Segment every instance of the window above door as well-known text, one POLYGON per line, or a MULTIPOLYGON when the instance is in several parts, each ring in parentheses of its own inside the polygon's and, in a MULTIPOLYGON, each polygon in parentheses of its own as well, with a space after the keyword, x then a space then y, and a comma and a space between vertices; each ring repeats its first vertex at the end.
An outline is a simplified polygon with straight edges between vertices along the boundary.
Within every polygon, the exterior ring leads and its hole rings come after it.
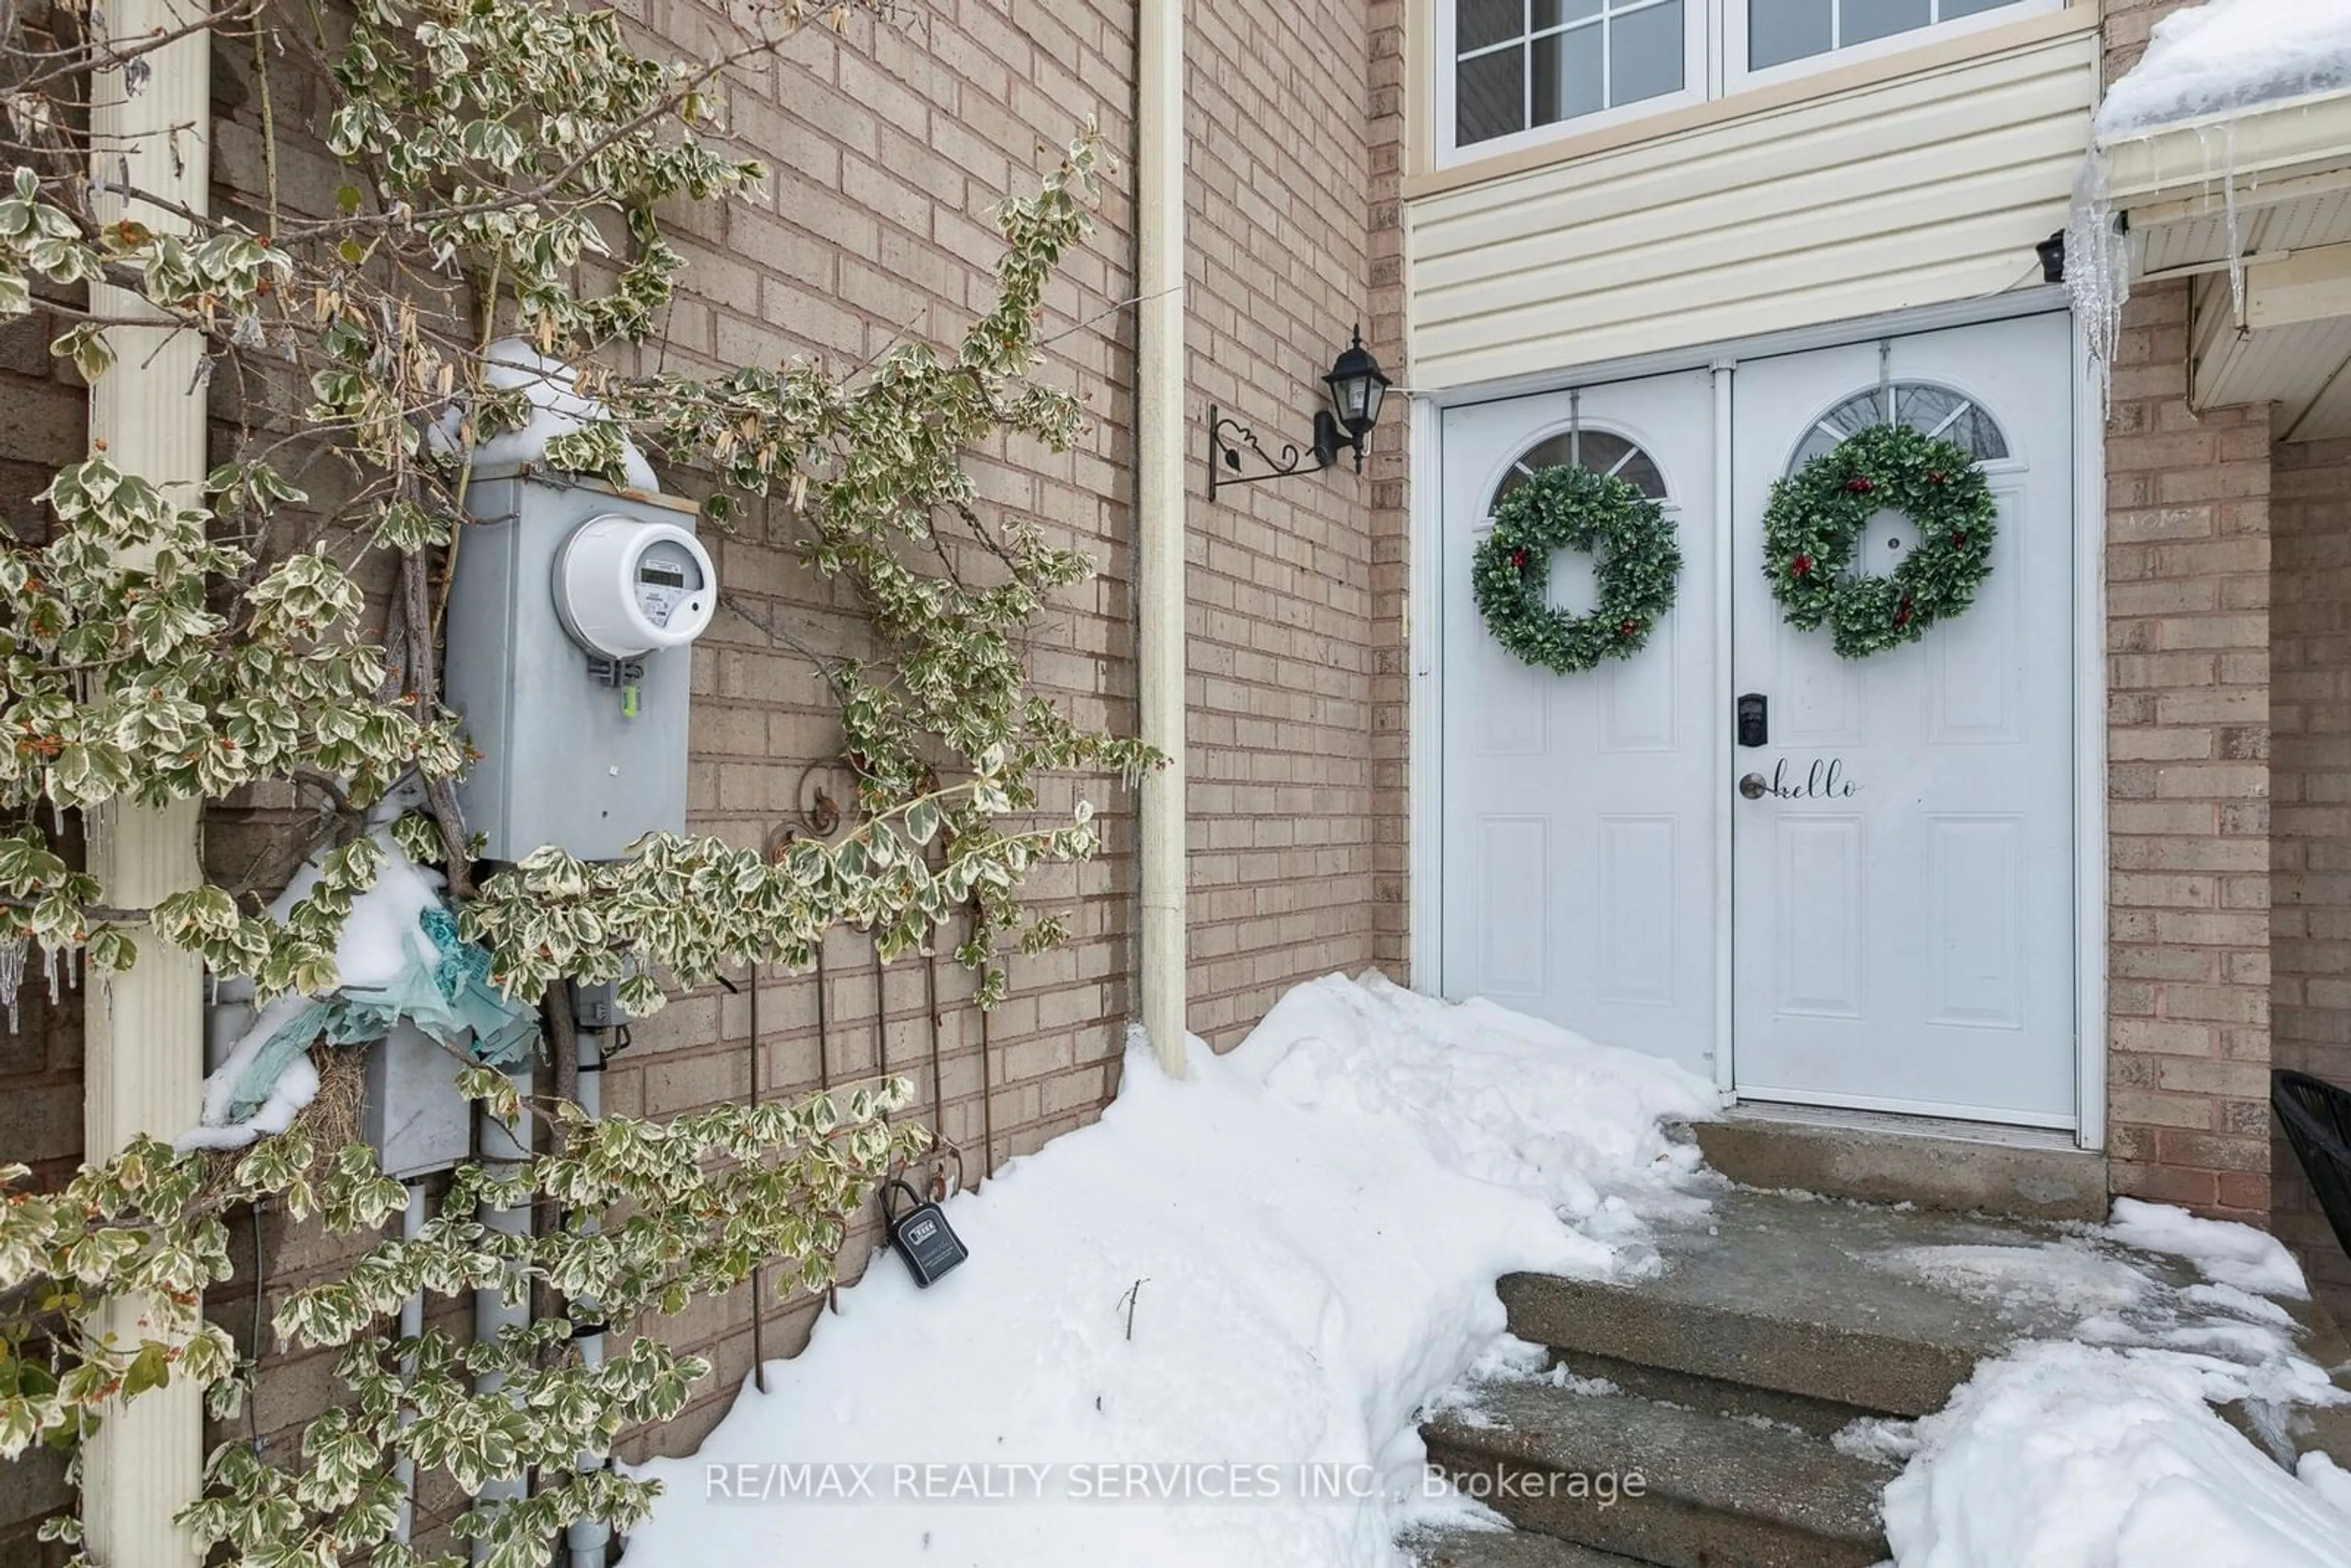
POLYGON ((1668 502, 1667 489, 1662 474, 1651 455, 1628 438, 1602 429, 1583 429, 1579 426, 1539 439, 1520 453, 1498 482, 1487 508, 1489 514, 1511 493, 1545 468, 1557 465, 1575 466, 1625 480, 1649 500, 1668 502))
POLYGON ((1880 423, 1899 423, 1933 438, 1952 441, 1979 462, 1999 462, 2011 455, 2009 442, 1991 412, 1964 393, 1935 383, 1902 381, 1854 392, 1825 413, 1798 442, 1785 467, 1790 476, 1860 430, 1880 423))
POLYGON ((2031 15, 2061 9, 2066 0, 1436 0, 1436 155, 1444 166, 1648 115, 2031 15))

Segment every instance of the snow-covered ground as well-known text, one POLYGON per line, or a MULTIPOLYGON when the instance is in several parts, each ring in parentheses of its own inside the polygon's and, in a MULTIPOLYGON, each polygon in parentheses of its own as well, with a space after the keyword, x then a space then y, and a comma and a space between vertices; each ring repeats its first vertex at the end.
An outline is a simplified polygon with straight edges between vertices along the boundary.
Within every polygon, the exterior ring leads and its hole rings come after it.
POLYGON ((2351 1485, 2323 1454, 2302 1454, 2299 1480, 2216 1415, 2213 1405, 2241 1401, 2261 1411, 2338 1398, 2325 1372, 2297 1352, 2294 1316, 2273 1298, 2304 1299, 2308 1291, 2298 1265, 2277 1239, 2251 1227, 2200 1219, 2174 1207, 2121 1198, 2108 1225, 2032 1247, 1924 1248, 1879 1260, 2006 1306, 2059 1312, 2077 1321, 2073 1338, 2032 1342, 1980 1366, 1943 1411, 1916 1423, 1862 1422, 1841 1437, 1908 1461, 1886 1492, 1886 1531, 1900 1568, 2351 1568, 2351 1485), (2113 1244, 2187 1260, 2204 1280, 2182 1285, 2158 1279, 2144 1260, 2116 1253, 2113 1244))
POLYGON ((1415 1414, 1503 1337, 1498 1275, 1530 1267, 1597 1277, 1654 1268, 1640 1212, 1701 1202, 1682 1190, 1696 1151, 1668 1144, 1662 1122, 1711 1114, 1712 1085, 1661 1061, 1603 1046, 1483 1003, 1448 1008, 1386 984, 1332 977, 1292 991, 1239 1049, 1219 1059, 1194 1043, 1187 1082, 1170 1082, 1146 1051, 1131 1051, 1119 1097, 1097 1125, 1061 1138, 946 1209, 972 1259, 929 1292, 918 1292, 895 1258, 878 1258, 798 1360, 770 1365, 766 1396, 748 1386, 696 1457, 651 1465, 669 1495, 629 1544, 631 1568, 815 1563, 1201 1568, 1371 1568, 1401 1561, 1390 1539, 1425 1503, 1415 1414), (859 1479, 872 1500, 794 1500, 789 1492, 859 1479), (963 1483, 1000 1500, 954 1496, 963 1483))
MULTIPOLYGON (((632 1568, 819 1563, 1154 1568, 1391 1568, 1398 1530, 1468 1509, 1426 1488, 1416 1415, 1465 1378, 1541 1375, 1543 1359, 1507 1335, 1494 1281, 1514 1268, 1633 1279, 1657 1266, 1646 1221, 1703 1207, 1694 1150, 1666 1136, 1664 1123, 1711 1114, 1713 1087, 1679 1069, 1477 1002, 1453 1008, 1369 978, 1330 977, 1293 990, 1241 1048, 1220 1060, 1194 1044, 1189 1082, 1172 1083, 1140 1049, 1100 1124, 1061 1139, 946 1209, 973 1257, 927 1294, 882 1257, 797 1360, 771 1364, 766 1395, 748 1386, 696 1456, 647 1466, 668 1495, 629 1544, 632 1568)), ((2325 1375, 2293 1353, 2290 1317, 2265 1294, 2300 1294, 2300 1272, 2270 1237, 2130 1203, 2104 1229, 2028 1248, 1922 1248, 1882 1261, 2007 1299, 2061 1299, 2096 1343, 2037 1343, 1982 1367, 1946 1411, 1917 1423, 1856 1423, 1841 1446, 1908 1460, 1886 1498, 1899 1568, 2351 1568, 2351 1479, 2315 1455, 2296 1479, 2213 1415, 2209 1400, 2325 1396, 2325 1375), (2165 1285, 2116 1258, 2115 1241, 2189 1258, 2207 1281, 2165 1285)))
POLYGON ((1945 1410, 1917 1424, 1921 1448, 1886 1492, 1886 1531, 1900 1568, 2341 1568, 2351 1563, 2351 1517, 2343 1478, 2321 1454, 2304 1457, 2301 1480, 2273 1462, 2217 1416, 2207 1402, 2242 1397, 2249 1381, 2245 1369, 2231 1361, 2172 1351, 2108 1348, 2063 1341, 2035 1343, 1980 1367, 1945 1410))

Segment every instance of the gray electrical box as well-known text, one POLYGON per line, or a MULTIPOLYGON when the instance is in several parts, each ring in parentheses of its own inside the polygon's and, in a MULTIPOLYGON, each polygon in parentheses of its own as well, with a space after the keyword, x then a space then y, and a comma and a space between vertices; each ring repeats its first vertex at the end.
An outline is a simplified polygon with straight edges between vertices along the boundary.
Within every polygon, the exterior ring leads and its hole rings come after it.
POLYGON ((471 1155, 472 1104, 458 1090, 455 1075, 461 1064, 459 1058, 409 1024, 401 1023, 384 1038, 365 1046, 360 1140, 378 1149, 382 1175, 403 1181, 453 1167, 471 1155))
POLYGON ((486 859, 511 862, 549 844, 589 861, 615 860, 644 832, 684 828, 691 643, 715 613, 717 588, 709 558, 693 536, 697 507, 683 499, 613 489, 591 480, 512 465, 475 470, 467 488, 468 522, 459 546, 446 622, 445 696, 480 755, 458 788, 468 829, 485 835, 486 859))

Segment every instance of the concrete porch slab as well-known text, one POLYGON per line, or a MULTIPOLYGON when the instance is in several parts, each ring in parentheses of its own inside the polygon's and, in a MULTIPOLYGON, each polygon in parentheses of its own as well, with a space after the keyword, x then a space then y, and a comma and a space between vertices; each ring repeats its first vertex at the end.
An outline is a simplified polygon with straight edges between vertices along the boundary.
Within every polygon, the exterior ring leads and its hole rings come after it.
MULTIPOLYGON (((1662 1226, 1655 1236, 1663 1265, 1656 1276, 1625 1284, 1518 1273, 1499 1284, 1514 1333, 1553 1349, 1576 1374, 1607 1375, 1620 1364, 1722 1384, 1818 1404, 1825 1416, 1844 1408, 1911 1417, 1938 1409, 1979 1362, 2025 1338, 2070 1338, 2085 1312, 2124 1310, 2134 1284, 2168 1292, 2198 1282, 2187 1263, 2123 1249, 2062 1227, 1731 1187, 1718 1195, 1705 1221, 1662 1226)), ((2314 1304, 2290 1303, 2304 1326, 2303 1352, 2333 1371, 2351 1362, 2351 1348, 2314 1304)), ((1717 1407, 1815 1427, 1800 1411, 1727 1403, 1717 1407)), ((1705 1403, 1659 1388, 1679 1403, 1705 1403)))
POLYGON ((1767 1189, 1802 1191, 1864 1201, 2049 1220, 2104 1221, 2109 1206, 2105 1155, 2074 1147, 2070 1134, 1875 1113, 1741 1104, 1718 1122, 1698 1124, 1692 1129, 1709 1165, 1739 1184, 1767 1189))

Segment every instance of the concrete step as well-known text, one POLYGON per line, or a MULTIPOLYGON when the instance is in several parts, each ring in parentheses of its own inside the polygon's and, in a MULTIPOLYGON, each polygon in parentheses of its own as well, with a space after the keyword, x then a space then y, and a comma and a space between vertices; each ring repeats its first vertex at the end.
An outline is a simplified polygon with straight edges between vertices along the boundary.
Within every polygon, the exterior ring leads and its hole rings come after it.
POLYGON ((1888 1555, 1880 1523, 1878 1496, 1891 1470, 1834 1450, 1826 1442, 1771 1427, 1629 1396, 1583 1393, 1536 1382, 1486 1385, 1475 1410, 1450 1410, 1422 1426, 1431 1461, 1520 1529, 1666 1568, 1871 1568, 1888 1555))
POLYGON ((1817 1437, 1829 1437, 1855 1420, 1886 1413, 1834 1400, 1816 1398, 1588 1354, 1567 1354, 1554 1352, 1552 1364, 1580 1379, 1608 1384, 1616 1390, 1649 1400, 1679 1405, 1708 1414, 1793 1427, 1817 1437))
POLYGON ((1718 1122, 1696 1124, 1693 1131, 1709 1165, 1740 1184, 1771 1190, 1790 1189, 1864 1201, 2049 1220, 2104 1221, 2109 1205, 2105 1155, 2076 1148, 2068 1134, 2001 1129, 1940 1119, 1783 1107, 1740 1106, 1718 1122))
POLYGON ((1874 1254, 1932 1246, 1992 1247, 2038 1243, 2048 1232, 1950 1216, 1733 1189, 1717 1196, 1708 1223, 1658 1231, 1663 1273, 1631 1284, 1613 1284, 1521 1273, 1505 1277, 1499 1286, 1514 1334, 1553 1349, 1572 1371, 1704 1408, 1764 1416, 1821 1432, 1863 1412, 1915 1416, 1938 1409, 1980 1359, 2037 1330, 2062 1333, 2068 1323, 2001 1312, 1980 1301, 1934 1287, 1866 1261, 1874 1254), (1734 1386, 1708 1393, 1687 1382, 1694 1378, 1734 1386), (1758 1400, 1742 1390, 1788 1397, 1797 1403, 1758 1400))
POLYGON ((1519 1531, 1458 1529, 1407 1535, 1400 1543, 1418 1568, 1645 1568, 1633 1560, 1546 1536, 1519 1531))

